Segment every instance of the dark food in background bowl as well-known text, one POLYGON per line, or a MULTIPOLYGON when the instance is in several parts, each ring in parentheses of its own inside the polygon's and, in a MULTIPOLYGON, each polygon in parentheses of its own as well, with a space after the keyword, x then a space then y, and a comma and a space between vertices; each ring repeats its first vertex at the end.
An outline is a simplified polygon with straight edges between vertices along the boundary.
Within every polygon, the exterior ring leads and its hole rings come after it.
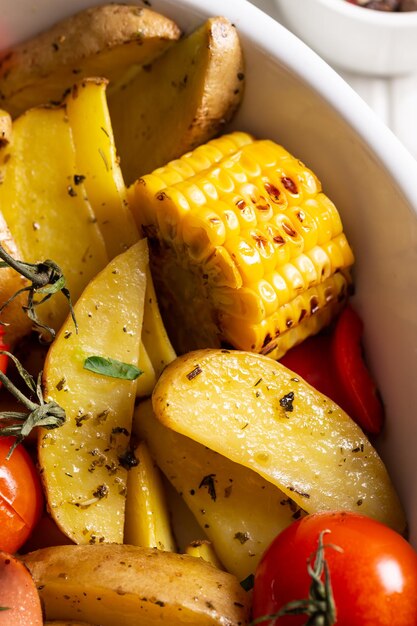
POLYGON ((346 0, 352 4, 366 8, 375 10, 391 12, 396 11, 400 11, 404 12, 409 11, 413 11, 417 10, 417 0, 346 0))

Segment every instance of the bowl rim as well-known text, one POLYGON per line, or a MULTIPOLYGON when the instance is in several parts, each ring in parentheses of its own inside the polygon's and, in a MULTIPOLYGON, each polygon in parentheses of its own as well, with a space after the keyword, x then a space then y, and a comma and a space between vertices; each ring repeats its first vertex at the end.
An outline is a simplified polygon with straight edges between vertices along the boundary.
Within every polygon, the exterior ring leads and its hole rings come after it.
POLYGON ((342 17, 348 18, 352 20, 355 19, 362 23, 371 26, 383 26, 398 29, 417 28, 417 11, 380 11, 356 5, 346 0, 307 0, 311 3, 314 2, 328 10, 338 14, 342 17))
MULTIPOLYGON (((241 12, 238 24, 241 33, 270 58, 277 60, 324 99, 353 130, 368 147, 396 183, 417 220, 417 161, 396 135, 377 115, 371 108, 330 64, 285 26, 247 0, 228 0, 228 5, 236 10, 240 6, 245 9, 241 12), (255 27, 255 20, 259 20, 259 28, 255 27)), ((199 0, 182 0, 182 5, 192 8, 199 5, 199 0)), ((336 0, 304 0, 329 5, 335 4, 336 0)), ((212 5, 219 7, 223 0, 212 0, 212 5)), ((362 8, 351 5, 353 9, 362 12, 362 8)), ((363 13, 378 13, 377 11, 363 10, 363 13)), ((339 4, 350 4, 339 0, 339 4)), ((170 3, 177 0, 163 0, 170 3)))

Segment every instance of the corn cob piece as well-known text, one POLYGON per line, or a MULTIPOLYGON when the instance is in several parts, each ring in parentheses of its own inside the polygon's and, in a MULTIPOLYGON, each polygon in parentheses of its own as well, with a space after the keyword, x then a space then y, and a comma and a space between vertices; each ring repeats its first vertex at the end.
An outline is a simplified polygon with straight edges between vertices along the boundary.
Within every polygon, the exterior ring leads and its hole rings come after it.
POLYGON ((195 348, 228 346, 258 352, 279 358, 289 349, 310 335, 318 332, 337 315, 347 298, 351 281, 350 270, 354 257, 344 232, 339 214, 332 201, 323 193, 320 182, 314 173, 282 147, 269 140, 255 140, 248 134, 236 132, 216 139, 138 180, 129 190, 131 203, 138 226, 149 239, 152 271, 159 302, 169 335, 178 354, 195 348))

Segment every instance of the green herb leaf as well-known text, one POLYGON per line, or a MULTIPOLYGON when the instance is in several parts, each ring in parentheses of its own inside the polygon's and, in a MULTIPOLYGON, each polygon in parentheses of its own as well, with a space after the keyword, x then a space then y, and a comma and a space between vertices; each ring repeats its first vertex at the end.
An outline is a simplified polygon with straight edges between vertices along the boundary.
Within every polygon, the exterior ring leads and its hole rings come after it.
POLYGON ((108 357, 92 356, 84 360, 84 368, 92 372, 106 376, 126 380, 135 380, 144 372, 132 364, 128 364, 108 357))

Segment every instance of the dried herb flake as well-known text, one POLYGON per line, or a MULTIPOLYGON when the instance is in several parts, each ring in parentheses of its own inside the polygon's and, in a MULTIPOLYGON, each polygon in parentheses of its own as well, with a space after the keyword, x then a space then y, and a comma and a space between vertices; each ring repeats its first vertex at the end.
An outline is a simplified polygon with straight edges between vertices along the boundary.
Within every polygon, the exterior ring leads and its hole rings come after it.
POLYGON ((295 395, 292 391, 282 397, 279 401, 280 406, 283 407, 286 412, 291 412, 294 410, 293 403, 295 395))
POLYGON ((216 501, 216 491, 215 486, 214 479, 216 475, 214 474, 210 474, 202 478, 198 488, 207 487, 209 496, 210 496, 213 501, 216 501))

